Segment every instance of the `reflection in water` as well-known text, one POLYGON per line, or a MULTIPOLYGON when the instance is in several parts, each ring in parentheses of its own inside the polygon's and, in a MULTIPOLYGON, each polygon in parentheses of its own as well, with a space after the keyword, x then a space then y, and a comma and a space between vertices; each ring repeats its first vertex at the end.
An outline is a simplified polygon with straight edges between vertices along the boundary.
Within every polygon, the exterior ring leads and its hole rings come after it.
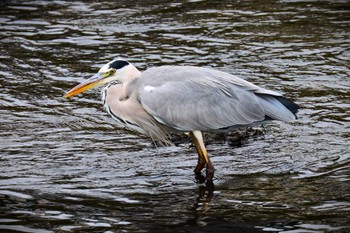
POLYGON ((263 1, 193 1, 173 2, 143 1, 139 2, 125 1, 34 1, 4 1, 0 3, 0 199, 0 231, 43 232, 279 232, 348 232, 350 211, 349 188, 350 171, 349 124, 349 95, 350 57, 349 8, 346 1, 263 1), (69 88, 94 73, 103 64, 117 56, 123 56, 142 70, 148 67, 170 64, 207 66, 235 74, 259 85, 282 92, 302 106, 299 120, 291 124, 275 123, 240 133, 241 137, 234 133, 225 137, 218 135, 205 135, 208 149, 217 170, 214 191, 195 183, 192 170, 197 160, 195 153, 186 137, 176 139, 174 146, 157 148, 146 138, 118 128, 102 110, 97 92, 89 92, 78 100, 65 101, 62 96, 69 88))
POLYGON ((143 229, 151 232, 165 230, 163 229, 195 232, 199 230, 205 232, 211 232, 216 228, 228 232, 230 228, 238 231, 259 231, 263 230, 280 231, 296 230, 297 232, 328 231, 346 232, 348 224, 348 218, 349 202, 345 201, 346 195, 343 191, 350 191, 346 183, 333 185, 327 176, 319 179, 291 179, 289 175, 261 176, 247 175, 249 176, 232 177, 219 184, 213 193, 212 187, 199 186, 197 191, 192 187, 178 189, 174 186, 166 188, 159 188, 153 193, 147 193, 140 191, 128 193, 127 197, 117 197, 118 193, 110 189, 100 190, 104 194, 94 197, 88 192, 77 194, 36 194, 30 195, 12 191, 0 191, 1 199, 7 214, 2 218, 1 229, 19 228, 24 222, 34 222, 44 226, 49 224, 53 229, 84 231, 93 229, 100 230, 118 230, 123 229, 131 231, 143 229), (334 221, 343 226, 334 227, 334 221))
POLYGON ((195 209, 198 213, 197 214, 196 224, 202 227, 207 226, 207 224, 205 220, 207 219, 207 213, 210 207, 210 203, 214 195, 214 193, 215 187, 213 182, 211 181, 207 181, 205 185, 199 185, 198 188, 198 198, 195 205, 195 209))

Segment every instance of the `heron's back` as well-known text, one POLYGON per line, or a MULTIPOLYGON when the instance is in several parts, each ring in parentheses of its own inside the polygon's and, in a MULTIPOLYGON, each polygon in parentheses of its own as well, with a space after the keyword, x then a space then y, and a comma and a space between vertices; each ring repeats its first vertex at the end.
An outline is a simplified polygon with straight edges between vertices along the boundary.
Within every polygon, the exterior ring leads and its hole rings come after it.
POLYGON ((147 113, 151 115, 157 122, 171 128, 182 131, 213 131, 251 125, 269 120, 291 121, 296 119, 297 105, 277 92, 265 89, 253 84, 238 77, 227 73, 211 69, 188 66, 162 66, 144 71, 141 76, 130 83, 127 88, 127 96, 135 96, 147 113))

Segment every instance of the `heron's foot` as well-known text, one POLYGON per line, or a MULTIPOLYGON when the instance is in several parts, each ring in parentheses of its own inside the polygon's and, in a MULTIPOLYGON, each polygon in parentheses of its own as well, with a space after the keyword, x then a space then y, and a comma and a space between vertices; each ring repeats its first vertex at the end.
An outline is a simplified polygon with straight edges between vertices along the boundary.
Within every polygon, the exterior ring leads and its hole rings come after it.
POLYGON ((205 198, 206 200, 204 201, 208 202, 211 201, 214 195, 215 187, 213 181, 207 181, 205 185, 199 185, 198 187, 199 195, 198 200, 202 200, 200 199, 205 198))
POLYGON ((215 172, 214 166, 210 163, 211 164, 207 164, 206 169, 206 179, 207 181, 211 181, 212 182, 214 175, 214 170, 215 172))
POLYGON ((201 171, 195 171, 195 178, 199 184, 203 184, 206 180, 206 177, 202 175, 201 171))
POLYGON ((206 188, 208 192, 207 197, 209 199, 211 199, 213 196, 215 188, 215 186, 213 182, 213 180, 207 180, 206 183, 206 188))
POLYGON ((206 168, 205 176, 202 174, 200 170, 195 169, 195 178, 198 182, 198 183, 202 184, 206 182, 207 181, 208 183, 208 181, 212 183, 213 182, 214 172, 215 170, 213 166, 212 165, 210 166, 207 165, 206 168))

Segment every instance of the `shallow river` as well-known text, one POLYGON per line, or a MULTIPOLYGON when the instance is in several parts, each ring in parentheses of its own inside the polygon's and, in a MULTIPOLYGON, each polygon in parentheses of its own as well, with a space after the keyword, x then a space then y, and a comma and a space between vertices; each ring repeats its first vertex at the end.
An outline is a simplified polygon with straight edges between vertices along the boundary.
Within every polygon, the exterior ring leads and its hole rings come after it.
POLYGON ((0 7, 0 232, 297 232, 350 232, 350 20, 350 6, 348 1, 304 1, 300 0, 258 1, 34 1, 1 1, 0 7), (275 122, 246 131, 234 132, 225 137, 221 135, 205 135, 208 150, 216 169, 214 192, 195 182, 193 171, 197 161, 196 153, 187 136, 176 137, 173 146, 156 147, 149 138, 117 127, 102 108, 99 90, 93 90, 68 100, 62 97, 66 91, 98 71, 99 67, 116 57, 126 58, 141 70, 154 66, 179 64, 211 67, 234 74, 254 83, 283 93, 301 106, 297 121, 290 123, 275 122))

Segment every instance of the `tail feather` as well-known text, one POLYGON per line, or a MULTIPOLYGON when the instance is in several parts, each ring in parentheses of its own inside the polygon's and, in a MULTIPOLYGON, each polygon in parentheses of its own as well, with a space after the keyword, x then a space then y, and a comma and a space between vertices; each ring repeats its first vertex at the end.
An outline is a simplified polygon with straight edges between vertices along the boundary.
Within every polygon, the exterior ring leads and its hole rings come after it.
POLYGON ((260 102, 266 113, 266 120, 273 120, 290 121, 294 120, 297 118, 296 113, 298 112, 299 106, 290 100, 284 97, 265 94, 258 94, 260 102))
POLYGON ((288 99, 282 96, 276 96, 275 98, 280 102, 290 111, 296 116, 294 117, 297 117, 296 114, 298 112, 299 108, 299 106, 295 103, 288 99))

